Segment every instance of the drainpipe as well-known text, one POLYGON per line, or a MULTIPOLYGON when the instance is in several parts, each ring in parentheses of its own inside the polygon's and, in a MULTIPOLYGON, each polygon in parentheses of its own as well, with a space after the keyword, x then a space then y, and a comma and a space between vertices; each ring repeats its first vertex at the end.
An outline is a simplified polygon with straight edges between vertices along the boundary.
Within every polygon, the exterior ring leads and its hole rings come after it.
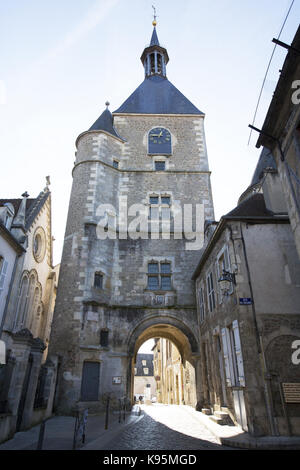
POLYGON ((278 435, 278 433, 275 421, 274 414, 272 398, 270 386, 270 377, 267 373, 266 363, 264 354, 262 337, 259 332, 257 321, 257 318, 254 300, 253 291, 250 272, 244 237, 243 235, 242 224, 240 223, 242 245, 244 254, 248 280, 252 302, 252 312, 255 330, 258 352, 263 380, 264 384, 266 404, 267 412, 269 419, 269 423, 272 435, 278 435))

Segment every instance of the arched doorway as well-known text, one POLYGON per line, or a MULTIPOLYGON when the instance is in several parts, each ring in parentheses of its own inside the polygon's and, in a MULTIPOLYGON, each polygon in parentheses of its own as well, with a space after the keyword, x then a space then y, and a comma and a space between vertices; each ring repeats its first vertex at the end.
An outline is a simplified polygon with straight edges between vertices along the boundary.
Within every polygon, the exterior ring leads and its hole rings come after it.
POLYGON ((199 357, 198 342, 196 338, 186 325, 173 318, 168 318, 161 319, 157 318, 154 320, 144 322, 135 329, 130 336, 128 342, 128 351, 130 359, 128 369, 127 384, 128 396, 133 404, 134 402, 134 372, 136 368, 138 351, 143 343, 152 338, 160 342, 156 352, 164 356, 163 366, 160 370, 160 375, 155 376, 160 387, 160 393, 159 400, 161 403, 174 404, 185 404, 196 407, 198 399, 197 396, 197 381, 199 378, 198 367, 199 357), (173 357, 174 365, 169 359, 173 357), (158 348, 164 348, 160 351, 158 348))

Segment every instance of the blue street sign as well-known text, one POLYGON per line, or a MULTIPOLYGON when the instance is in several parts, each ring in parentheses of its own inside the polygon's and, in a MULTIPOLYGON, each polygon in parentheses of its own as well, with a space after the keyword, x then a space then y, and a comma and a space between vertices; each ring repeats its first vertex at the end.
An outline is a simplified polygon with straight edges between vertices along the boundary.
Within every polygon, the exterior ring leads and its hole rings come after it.
POLYGON ((251 298, 239 298, 239 304, 242 305, 251 305, 253 303, 251 298))

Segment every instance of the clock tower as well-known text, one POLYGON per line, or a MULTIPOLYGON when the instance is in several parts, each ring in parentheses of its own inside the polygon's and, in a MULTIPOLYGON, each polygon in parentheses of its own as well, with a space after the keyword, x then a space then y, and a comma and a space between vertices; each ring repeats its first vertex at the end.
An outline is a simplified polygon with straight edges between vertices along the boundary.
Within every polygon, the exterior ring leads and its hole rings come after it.
POLYGON ((191 276, 197 264, 202 245, 205 219, 214 219, 214 215, 204 129, 204 113, 189 101, 167 78, 168 52, 159 44, 155 20, 150 45, 144 49, 141 58, 144 69, 144 80, 119 108, 111 113, 108 106, 90 128, 79 135, 76 141, 76 159, 72 173, 73 179, 50 347, 50 353, 59 363, 55 407, 58 412, 67 413, 79 408, 102 409, 108 393, 113 407, 124 394, 130 402, 133 398, 133 374, 138 348, 149 338, 164 337, 173 342, 181 354, 183 375, 188 378, 189 390, 184 391, 184 403, 195 406, 199 398, 198 384, 201 373, 199 363, 200 352, 194 286, 191 276))

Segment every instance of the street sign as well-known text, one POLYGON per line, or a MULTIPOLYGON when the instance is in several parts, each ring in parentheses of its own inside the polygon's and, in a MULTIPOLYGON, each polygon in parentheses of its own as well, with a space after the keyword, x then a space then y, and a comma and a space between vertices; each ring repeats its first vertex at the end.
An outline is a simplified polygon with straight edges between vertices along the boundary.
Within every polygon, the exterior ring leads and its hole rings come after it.
POLYGON ((239 304, 242 305, 251 305, 253 302, 251 298, 239 298, 239 304))

